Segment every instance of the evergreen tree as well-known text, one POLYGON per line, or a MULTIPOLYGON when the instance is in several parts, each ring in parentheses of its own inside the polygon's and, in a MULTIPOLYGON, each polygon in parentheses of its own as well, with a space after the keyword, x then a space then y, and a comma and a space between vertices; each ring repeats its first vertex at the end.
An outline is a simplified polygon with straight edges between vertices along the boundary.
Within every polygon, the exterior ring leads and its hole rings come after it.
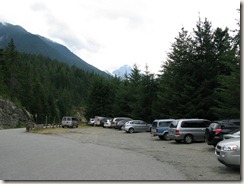
POLYGON ((129 101, 127 102, 130 109, 128 116, 133 118, 136 119, 141 119, 141 110, 142 108, 141 99, 144 98, 142 88, 142 76, 138 67, 136 66, 138 65, 134 65, 131 73, 128 78, 129 81, 128 90, 127 92, 130 97, 129 101))
POLYGON ((155 81, 155 75, 150 73, 148 69, 148 66, 146 65, 145 75, 142 75, 142 94, 140 98, 140 108, 141 118, 139 119, 142 119, 147 122, 151 122, 155 119, 154 118, 152 114, 152 108, 154 100, 156 99, 157 85, 155 81))
POLYGON ((19 83, 17 74, 18 62, 18 53, 16 50, 13 39, 11 39, 4 51, 5 58, 6 58, 5 62, 2 63, 2 67, 6 70, 4 73, 5 82, 8 88, 10 98, 14 101, 16 101, 16 99, 18 88, 19 83))
POLYGON ((86 106, 86 117, 88 118, 96 116, 101 116, 108 117, 112 116, 112 106, 114 98, 114 94, 112 86, 112 84, 104 78, 99 76, 97 76, 92 82, 90 86, 89 86, 87 99, 86 106))
POLYGON ((162 118, 171 118, 188 117, 187 112, 188 113, 194 110, 191 100, 194 88, 192 86, 194 82, 193 77, 194 73, 194 69, 192 61, 193 55, 192 41, 186 30, 183 27, 177 38, 175 38, 176 42, 172 44, 172 52, 168 53, 168 58, 164 65, 162 65, 162 73, 159 79, 159 88, 157 92, 157 99, 153 106, 154 110, 153 111, 154 116, 162 118), (189 107, 186 111, 186 104, 189 107))
POLYGON ((228 44, 227 49, 223 49, 224 51, 220 53, 221 70, 220 74, 218 77, 219 86, 215 91, 215 101, 217 102, 217 106, 212 108, 217 117, 222 118, 220 119, 236 118, 240 118, 240 22, 238 21, 237 23, 238 27, 233 38, 231 40, 229 36, 225 39, 222 38, 222 40, 226 40, 226 44, 222 44, 222 48, 228 44), (228 42, 227 40, 228 37, 228 42))

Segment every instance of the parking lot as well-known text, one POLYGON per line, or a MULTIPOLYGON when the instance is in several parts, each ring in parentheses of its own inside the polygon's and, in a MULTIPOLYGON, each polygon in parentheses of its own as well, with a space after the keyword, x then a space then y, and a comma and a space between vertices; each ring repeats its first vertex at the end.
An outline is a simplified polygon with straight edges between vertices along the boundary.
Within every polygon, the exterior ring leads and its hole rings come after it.
POLYGON ((123 131, 111 128, 107 128, 88 126, 81 127, 72 129, 65 129, 59 128, 53 129, 51 134, 57 136, 61 136, 70 139, 74 140, 81 143, 88 143, 96 145, 100 145, 112 148, 120 149, 129 151, 134 153, 138 153, 153 157, 159 162, 163 164, 168 164, 172 166, 178 170, 185 175, 186 175, 189 180, 214 181, 236 181, 241 180, 240 169, 227 168, 227 167, 220 163, 218 161, 214 153, 214 147, 208 145, 204 142, 195 142, 191 144, 177 143, 174 141, 167 141, 161 140, 157 137, 152 137, 149 132, 139 133, 135 133, 131 134, 123 131))

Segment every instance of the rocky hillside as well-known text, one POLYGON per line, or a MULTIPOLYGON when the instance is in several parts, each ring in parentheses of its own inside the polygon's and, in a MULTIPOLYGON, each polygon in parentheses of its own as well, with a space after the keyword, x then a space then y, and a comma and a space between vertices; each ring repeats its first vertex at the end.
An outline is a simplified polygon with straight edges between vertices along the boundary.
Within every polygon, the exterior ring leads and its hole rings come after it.
POLYGON ((16 107, 11 101, 3 99, 0 95, 0 129, 11 128, 22 127, 20 126, 26 125, 24 124, 33 120, 32 116, 29 112, 24 109, 16 107))

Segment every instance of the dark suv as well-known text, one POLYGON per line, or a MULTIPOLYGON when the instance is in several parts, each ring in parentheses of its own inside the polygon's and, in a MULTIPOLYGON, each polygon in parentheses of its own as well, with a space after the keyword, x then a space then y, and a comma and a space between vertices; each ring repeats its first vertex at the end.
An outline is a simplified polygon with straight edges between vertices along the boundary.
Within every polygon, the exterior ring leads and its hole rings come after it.
POLYGON ((229 119, 231 120, 227 120, 213 121, 207 129, 206 127, 205 134, 205 142, 209 145, 213 145, 214 147, 218 144, 217 143, 223 140, 223 135, 232 132, 233 130, 240 129, 240 119, 229 119))

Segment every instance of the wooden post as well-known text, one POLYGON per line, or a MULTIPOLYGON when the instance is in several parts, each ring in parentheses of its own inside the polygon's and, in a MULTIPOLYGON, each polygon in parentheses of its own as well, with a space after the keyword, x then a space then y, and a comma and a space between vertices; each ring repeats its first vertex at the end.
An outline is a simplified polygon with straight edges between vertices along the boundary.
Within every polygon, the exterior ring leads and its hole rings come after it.
POLYGON ((47 127, 47 115, 46 117, 46 129, 47 127))

